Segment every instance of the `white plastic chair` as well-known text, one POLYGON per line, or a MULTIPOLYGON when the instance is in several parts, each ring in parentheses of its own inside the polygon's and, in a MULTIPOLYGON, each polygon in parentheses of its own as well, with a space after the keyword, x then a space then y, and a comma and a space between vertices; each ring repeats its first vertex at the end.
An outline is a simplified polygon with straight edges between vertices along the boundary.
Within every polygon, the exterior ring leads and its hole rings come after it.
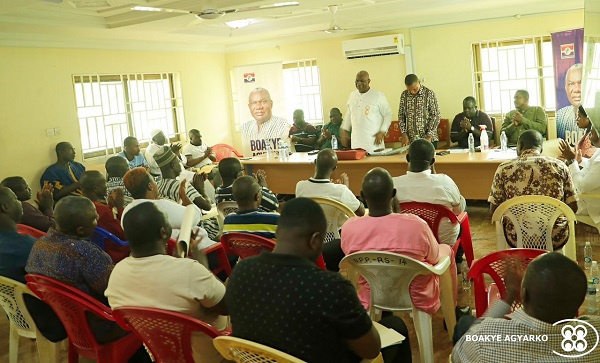
POLYGON ((371 251, 363 251, 347 255, 340 263, 340 269, 355 269, 358 274, 364 277, 370 286, 371 294, 370 315, 373 320, 378 314, 377 310, 394 311, 401 311, 412 310, 414 324, 419 346, 421 362, 426 363, 434 363, 432 328, 431 315, 415 307, 412 302, 409 289, 410 284, 417 275, 429 275, 434 274, 440 276, 440 299, 449 337, 451 338, 456 322, 453 285, 449 269, 451 262, 449 257, 444 257, 434 266, 429 265, 398 253, 371 251))
POLYGON ((555 222, 559 216, 567 216, 569 233, 568 240, 562 250, 562 254, 576 261, 575 223, 576 218, 571 208, 561 201, 547 196, 535 195, 531 196, 521 196, 512 198, 499 205, 492 217, 492 221, 496 226, 497 249, 502 250, 509 248, 504 232, 503 219, 507 218, 514 226, 517 239, 517 248, 533 248, 553 251, 552 233, 555 222))
POLYGON ((24 303, 23 295, 27 294, 37 298, 25 285, 17 281, 1 276, 0 277, 0 304, 6 313, 10 322, 9 355, 9 363, 17 363, 19 347, 19 338, 23 337, 32 339, 36 339, 39 358, 40 363, 52 363, 59 362, 60 343, 53 343, 48 340, 39 332, 24 303))
POLYGON ((340 239, 340 235, 339 231, 343 224, 350 218, 356 216, 354 212, 345 205, 335 200, 328 198, 312 197, 311 199, 320 205, 326 217, 327 223, 327 230, 324 242, 326 243, 336 239, 340 239))
POLYGON ((230 214, 235 213, 238 211, 238 207, 237 202, 233 201, 225 201, 221 202, 216 205, 218 213, 218 219, 220 231, 222 234, 223 229, 223 225, 225 217, 230 214))
POLYGON ((225 359, 239 363, 303 363, 305 362, 288 354, 267 346, 244 339, 227 336, 221 336, 213 339, 214 346, 225 359))
MULTIPOLYGON (((595 228, 600 232, 600 226, 594 222, 592 218, 588 215, 584 215, 576 214, 577 222, 585 224, 591 226, 595 228)), ((586 200, 593 199, 597 200, 596 202, 600 204, 600 194, 579 194, 579 200, 586 200)))

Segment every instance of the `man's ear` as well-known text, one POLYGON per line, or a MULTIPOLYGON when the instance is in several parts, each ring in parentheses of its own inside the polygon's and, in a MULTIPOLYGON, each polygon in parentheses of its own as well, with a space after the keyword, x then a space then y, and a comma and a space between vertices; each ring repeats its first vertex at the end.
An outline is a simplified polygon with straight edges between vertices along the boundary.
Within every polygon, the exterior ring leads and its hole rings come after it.
POLYGON ((159 233, 160 231, 161 240, 164 240, 170 238, 170 235, 168 235, 166 229, 163 227, 162 226, 160 230, 159 233))
POLYGON ((1 203, 0 205, 0 209, 3 213, 7 213, 9 209, 9 207, 7 203, 1 203))
POLYGON ((317 252, 320 254, 322 250, 323 245, 324 237, 320 232, 314 232, 311 236, 309 241, 308 242, 309 248, 313 251, 317 252))
POLYGON ((406 157, 407 162, 410 162, 410 157, 408 153, 407 152, 406 157))
POLYGON ((396 188, 394 188, 392 192, 392 198, 394 198, 396 196, 397 192, 396 188))
POLYGON ((430 166, 434 164, 435 162, 435 157, 433 157, 430 163, 430 166))
POLYGON ((361 198, 364 200, 366 200, 365 196, 362 190, 361 189, 360 194, 361 198))

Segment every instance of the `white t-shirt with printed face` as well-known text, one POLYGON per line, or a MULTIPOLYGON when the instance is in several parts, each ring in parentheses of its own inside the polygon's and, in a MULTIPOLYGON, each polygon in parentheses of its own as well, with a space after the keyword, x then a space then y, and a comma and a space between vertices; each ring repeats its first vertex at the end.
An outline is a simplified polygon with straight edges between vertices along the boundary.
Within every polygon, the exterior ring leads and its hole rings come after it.
POLYGON ((342 184, 336 184, 327 179, 317 179, 311 178, 308 180, 301 181, 297 183, 295 195, 296 197, 317 198, 329 198, 337 201, 345 205, 353 211, 355 212, 360 206, 360 201, 357 199, 349 188, 342 184))
MULTIPOLYGON (((208 146, 205 144, 198 146, 188 143, 183 148, 181 153, 184 157, 190 155, 192 159, 200 158, 204 156, 208 146)), ((206 165, 212 164, 212 160, 210 158, 206 158, 202 160, 202 161, 192 167, 200 168, 206 165)))
POLYGON ((279 139, 285 139, 288 137, 291 126, 286 119, 276 116, 272 116, 269 120, 262 123, 259 131, 258 123, 254 119, 243 124, 241 128, 243 148, 243 156, 248 157, 264 154, 266 150, 267 143, 269 143, 272 150, 276 150, 279 139))

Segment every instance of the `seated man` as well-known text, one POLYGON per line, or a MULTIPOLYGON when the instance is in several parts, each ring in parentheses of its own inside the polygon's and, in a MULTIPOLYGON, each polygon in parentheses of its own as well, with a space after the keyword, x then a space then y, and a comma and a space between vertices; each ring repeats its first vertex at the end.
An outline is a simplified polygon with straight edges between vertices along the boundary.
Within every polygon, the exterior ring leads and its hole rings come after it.
POLYGON ((115 156, 108 158, 105 164, 105 168, 107 173, 107 192, 110 194, 113 190, 120 189, 123 191, 124 201, 124 206, 127 206, 133 199, 130 194, 125 187, 123 183, 123 177, 126 172, 130 170, 130 164, 123 158, 119 156, 115 156))
POLYGON ((529 93, 525 90, 517 90, 514 96, 514 103, 515 109, 506 114, 501 131, 505 131, 509 146, 512 146, 516 145, 522 133, 528 130, 534 130, 538 132, 542 135, 542 139, 546 137, 547 123, 547 116, 543 108, 539 106, 529 106, 529 93))
POLYGON ((187 167, 191 167, 200 168, 206 165, 209 165, 216 161, 216 157, 212 151, 212 148, 208 146, 202 142, 202 136, 197 129, 191 129, 188 134, 189 138, 189 143, 184 146, 182 151, 187 160, 186 165, 187 167))
POLYGON ((340 142, 341 134, 340 127, 343 121, 341 111, 337 108, 331 108, 329 115, 330 122, 323 126, 321 135, 315 144, 315 149, 331 149, 332 147, 331 140, 334 135, 338 141, 338 149, 342 149, 342 146, 340 142))
POLYGON ((452 359, 453 363, 474 362, 488 363, 499 362, 596 362, 600 361, 600 349, 594 349, 597 335, 591 328, 600 331, 600 319, 597 315, 585 316, 578 316, 578 309, 584 301, 587 285, 587 278, 577 263, 558 253, 548 253, 538 257, 528 265, 523 278, 513 265, 507 269, 506 284, 506 298, 499 300, 489 308, 482 318, 476 320, 473 316, 465 316, 460 319, 455 328, 455 341, 458 340, 453 350, 452 359), (576 318, 591 325, 580 324, 575 326, 587 328, 587 334, 578 337, 576 344, 585 344, 582 350, 565 350, 568 341, 563 330, 569 325, 573 327, 573 321, 556 325, 562 321, 576 318), (520 297, 523 307, 511 313, 512 303, 520 297), (515 341, 508 337, 535 337, 536 339, 515 341), (500 339, 471 339, 475 337, 500 337, 500 339), (564 354, 561 359, 556 353, 564 354))
POLYGON ((308 123, 304 119, 304 113, 302 109, 298 109, 293 112, 293 119, 294 123, 289 132, 289 136, 291 140, 296 146, 296 151, 305 151, 312 150, 317 140, 318 136, 318 132, 314 126, 308 123), (300 150, 300 148, 309 149, 307 150, 300 150))
MULTIPOLYGON (((232 193, 232 185, 236 178, 243 175, 244 170, 240 162, 237 158, 224 158, 219 163, 219 171, 222 181, 222 185, 216 188, 215 195, 217 204, 224 201, 234 201, 232 193)), ((262 195, 261 199, 260 210, 268 212, 272 212, 276 211, 279 205, 277 198, 267 187, 266 179, 263 174, 259 172, 255 175, 261 188, 262 195)))
MULTIPOLYGON (((456 282, 456 266, 450 246, 438 243, 426 222, 413 214, 398 214, 392 213, 391 202, 396 193, 391 175, 384 168, 374 168, 367 173, 363 179, 361 194, 369 206, 369 215, 364 217, 354 217, 349 219, 342 228, 341 241, 341 247, 346 255, 359 251, 372 250, 399 253, 434 266, 443 256, 449 256, 451 260, 450 273, 453 279, 454 297, 456 302, 457 287, 456 282)), ((415 277, 410 286, 410 291, 412 302, 417 308, 433 315, 440 307, 439 292, 439 277, 435 275, 415 277)), ((370 289, 365 280, 361 278, 359 296, 364 307, 368 308, 370 304, 370 289)))
POLYGON ((80 196, 81 192, 79 189, 79 179, 85 170, 85 166, 73 160, 76 154, 73 146, 67 142, 61 142, 57 144, 55 149, 57 157, 57 162, 46 169, 43 174, 40 180, 40 185, 42 189, 50 184, 53 188, 53 196, 56 201, 68 195, 73 195, 80 196))
POLYGON ((23 214, 18 223, 23 224, 44 232, 48 232, 48 229, 55 226, 55 222, 53 214, 54 202, 52 192, 52 187, 48 186, 37 192, 35 203, 38 205, 38 208, 27 202, 32 196, 31 189, 25 179, 21 177, 16 176, 5 178, 0 184, 2 186, 11 189, 20 201, 22 206, 23 214))
POLYGON ((468 138, 470 133, 472 133, 474 137, 474 146, 480 146, 480 138, 481 134, 480 125, 485 125, 488 136, 488 140, 492 141, 494 133, 493 134, 494 127, 490 118, 485 112, 478 110, 477 104, 475 98, 470 95, 463 100, 463 111, 455 116, 451 126, 451 142, 457 142, 460 148, 468 148, 468 138))
MULTIPOLYGON (((411 202, 417 202, 443 205, 457 215, 465 211, 466 203, 454 181, 447 174, 434 174, 435 150, 432 144, 423 138, 411 142, 406 158, 409 164, 409 171, 404 175, 392 178, 396 192, 396 197, 400 203, 411 202)), ((448 218, 444 217, 440 222, 437 233, 439 242, 453 246, 460 231, 460 225, 452 223, 448 218)))
MULTIPOLYGON (((372 359, 379 354, 381 345, 379 336, 367 313, 362 307, 350 282, 337 273, 321 270, 314 264, 321 252, 326 230, 325 215, 318 204, 306 198, 295 198, 286 203, 281 214, 277 230, 277 244, 273 252, 240 261, 230 277, 226 295, 226 302, 231 318, 234 336, 260 343, 287 353, 304 361, 313 363, 328 362, 358 362, 361 358, 372 359)), ((410 342, 405 341, 400 344, 382 350, 385 362, 411 361, 410 342)), ((406 328, 400 318, 391 316, 381 320, 381 324, 395 329, 408 338, 406 328)))
POLYGON ((328 198, 335 200, 345 205, 359 216, 365 215, 365 209, 361 202, 357 199, 349 188, 349 180, 346 174, 342 174, 342 179, 345 184, 336 184, 331 181, 331 176, 333 172, 337 167, 337 154, 331 149, 324 149, 319 152, 317 156, 314 177, 297 183, 296 188, 296 197, 302 197, 311 198, 315 197, 328 198))
POLYGON ((263 212, 259 210, 262 197, 261 188, 255 178, 248 176, 241 176, 234 181, 232 188, 233 192, 233 196, 238 205, 239 210, 235 213, 227 215, 224 220, 223 230, 223 234, 234 232, 238 232, 254 234, 266 238, 274 239, 279 218, 279 214, 271 212, 263 212))
POLYGON ((129 168, 142 167, 148 167, 148 164, 143 154, 140 153, 140 149, 138 139, 132 136, 129 136, 124 139, 123 144, 123 151, 116 155, 126 158, 129 168))
MULTIPOLYGON (((171 235, 171 227, 168 222, 168 217, 154 203, 144 202, 133 207, 123 219, 124 229, 132 251, 131 255, 116 265, 110 277, 105 293, 111 307, 132 306, 155 308, 178 312, 201 320, 220 330, 227 328, 227 319, 223 315, 227 315, 227 309, 225 305, 225 286, 209 271, 194 259, 186 258, 176 258, 165 254, 165 245, 171 235)), ((195 362, 221 362, 223 359, 213 346, 212 340, 202 333, 192 336, 192 346, 195 362)), ((201 253, 192 247, 192 256, 201 253)), ((192 245, 198 242, 192 241, 192 245)))
MULTIPOLYGON (((488 200, 491 204, 492 213, 504 202, 514 197, 526 195, 545 195, 559 200, 568 205, 573 211, 577 213, 577 195, 567 166, 561 161, 555 158, 541 155, 542 147, 544 139, 540 133, 534 130, 527 130, 520 135, 517 147, 518 159, 502 162, 496 171, 488 200)), ((552 234, 554 250, 561 249, 568 240, 569 229, 566 217, 562 216, 557 218, 552 234)), ((517 235, 513 224, 506 218, 504 224, 504 231, 507 242, 511 247, 517 247, 517 235)))
MULTIPOLYGON (((165 135, 162 130, 156 129, 151 131, 151 137, 152 142, 148 146, 145 151, 144 155, 149 167, 150 174, 156 177, 161 175, 160 172, 160 167, 156 163, 154 159, 154 154, 160 150, 164 146, 168 143, 168 139, 165 135)), ((176 143, 171 145, 170 146, 171 150, 179 157, 181 147, 181 143, 176 143)))

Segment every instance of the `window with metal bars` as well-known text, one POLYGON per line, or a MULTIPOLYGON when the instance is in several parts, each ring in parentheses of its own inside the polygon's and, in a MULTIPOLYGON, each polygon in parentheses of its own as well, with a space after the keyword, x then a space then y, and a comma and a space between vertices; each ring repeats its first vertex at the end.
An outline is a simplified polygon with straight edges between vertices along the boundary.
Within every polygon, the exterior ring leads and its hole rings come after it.
POLYGON ((283 64, 283 69, 284 85, 286 101, 286 114, 291 116, 296 109, 302 109, 304 112, 305 121, 312 124, 323 124, 323 111, 321 95, 320 79, 319 70, 315 59, 304 60, 283 64))
POLYGON ((161 129, 170 140, 178 140, 179 130, 185 130, 182 99, 177 73, 155 73, 153 74, 93 75, 74 75, 73 80, 84 159, 114 154, 121 151, 123 139, 128 136, 134 136, 143 144, 150 141, 150 132, 154 129, 161 129))

